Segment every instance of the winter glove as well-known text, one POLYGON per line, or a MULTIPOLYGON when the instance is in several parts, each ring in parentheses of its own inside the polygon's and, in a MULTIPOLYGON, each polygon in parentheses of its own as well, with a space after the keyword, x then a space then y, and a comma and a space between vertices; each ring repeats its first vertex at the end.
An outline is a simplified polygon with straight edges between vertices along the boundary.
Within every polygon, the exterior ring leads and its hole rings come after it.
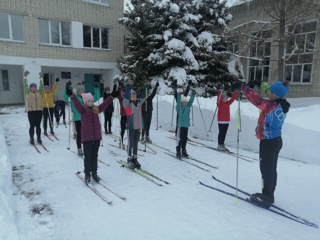
POLYGON ((262 88, 265 93, 269 90, 269 86, 266 82, 262 82, 261 88, 262 88))
POLYGON ((56 82, 59 82, 59 78, 56 78, 56 82))
POLYGON ((183 93, 183 89, 182 88, 178 88, 177 91, 180 95, 181 94, 183 93))
POLYGON ((119 81, 119 87, 124 87, 124 80, 123 79, 119 81))
POLYGON ((261 85, 261 81, 255 80, 254 81, 250 81, 247 85, 251 88, 255 88, 253 87, 256 86, 260 87, 261 85))
POLYGON ((44 74, 41 72, 39 72, 39 77, 42 78, 44 77, 44 74))
POLYGON ((127 85, 128 84, 132 86, 134 83, 134 81, 130 79, 130 80, 127 81, 127 85))
POLYGON ((100 84, 98 83, 97 82, 94 86, 95 88, 99 88, 100 84))
POLYGON ((157 88, 159 87, 159 83, 158 81, 155 85, 156 89, 157 88))
POLYGON ((244 84, 244 82, 237 80, 239 81, 236 81, 232 84, 231 88, 232 86, 233 91, 237 90, 238 91, 241 87, 242 84, 244 84))
POLYGON ((71 89, 70 88, 66 88, 66 92, 67 96, 72 97, 70 96, 74 94, 73 93, 71 89))
POLYGON ((223 84, 220 88, 221 92, 222 91, 224 90, 224 86, 223 84))
POLYGON ((30 73, 27 69, 24 73, 24 75, 25 77, 29 75, 30 73))
POLYGON ((71 84, 72 85, 71 81, 68 81, 66 84, 66 88, 70 88, 71 84))
POLYGON ((190 81, 189 79, 188 84, 189 86, 193 86, 194 85, 191 79, 190 81))

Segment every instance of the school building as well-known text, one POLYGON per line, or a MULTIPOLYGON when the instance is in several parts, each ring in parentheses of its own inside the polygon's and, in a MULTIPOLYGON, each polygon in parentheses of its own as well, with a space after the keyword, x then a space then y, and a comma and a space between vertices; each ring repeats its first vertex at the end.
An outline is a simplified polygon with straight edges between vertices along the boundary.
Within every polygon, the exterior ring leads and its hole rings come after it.
MULTIPOLYGON (((267 23, 275 19, 268 14, 274 15, 274 13, 266 11, 274 1, 256 0, 252 0, 235 6, 230 8, 233 19, 230 26, 234 31, 233 39, 230 48, 234 53, 242 56, 241 61, 244 71, 244 76, 247 81, 254 80, 261 80, 266 81, 270 84, 279 80, 277 75, 278 63, 279 41, 279 25, 267 23)), ((313 6, 311 11, 299 5, 295 5, 293 9, 289 9, 292 21, 287 23, 286 27, 285 58, 284 74, 283 79, 290 81, 290 89, 287 97, 320 97, 320 26, 319 22, 320 14, 320 4, 313 6), (301 14, 306 11, 308 14, 301 14)), ((318 1, 310 1, 311 4, 318 1)))
POLYGON ((4 105, 24 103, 23 73, 27 70, 31 73, 27 76, 28 83, 35 82, 40 84, 39 72, 44 73, 44 85, 53 86, 56 78, 60 78, 57 91, 54 100, 63 100, 63 92, 67 81, 71 80, 74 86, 79 82, 85 82, 86 91, 94 93, 93 89, 96 83, 104 82, 105 86, 112 86, 112 78, 119 73, 116 64, 117 59, 124 55, 124 27, 118 23, 118 19, 124 15, 124 0, 61 0, 57 1, 47 0, 0 0, 0 105, 4 105))

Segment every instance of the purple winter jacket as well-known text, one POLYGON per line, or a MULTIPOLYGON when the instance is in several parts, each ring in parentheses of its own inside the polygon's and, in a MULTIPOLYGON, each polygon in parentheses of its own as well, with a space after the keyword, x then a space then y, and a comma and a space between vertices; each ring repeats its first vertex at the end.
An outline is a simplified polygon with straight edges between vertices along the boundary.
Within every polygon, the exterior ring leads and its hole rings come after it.
MULTIPOLYGON (((77 97, 76 98, 73 94, 70 98, 73 102, 75 107, 81 116, 81 141, 82 143, 88 141, 100 140, 102 139, 101 130, 101 125, 99 119, 99 115, 95 114, 92 109, 88 108, 87 108, 81 104, 77 97)), ((106 100, 97 107, 99 107, 99 111, 102 112, 109 106, 109 104, 113 102, 113 99, 110 95, 106 100)))

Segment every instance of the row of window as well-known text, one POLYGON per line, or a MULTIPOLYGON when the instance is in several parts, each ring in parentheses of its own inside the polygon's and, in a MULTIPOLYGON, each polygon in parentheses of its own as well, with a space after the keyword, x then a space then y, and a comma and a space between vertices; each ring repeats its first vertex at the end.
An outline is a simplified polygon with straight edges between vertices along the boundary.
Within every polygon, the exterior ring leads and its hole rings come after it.
MULTIPOLYGON (((71 22, 63 22, 51 20, 42 19, 38 19, 39 33, 39 43, 44 44, 64 46, 71 46, 71 22)), ((24 37, 23 18, 22 16, 0 12, 0 39, 12 41, 24 42, 25 41, 24 37)), ((109 29, 105 28, 83 25, 83 47, 88 48, 109 49, 109 29)), ((109 2, 107 1, 101 0, 101 2, 109 2)))
MULTIPOLYGON (((288 26, 286 34, 287 38, 285 58, 285 64, 284 79, 294 83, 310 83, 313 63, 313 53, 315 49, 316 33, 317 22, 315 20, 314 22, 300 23, 293 26, 288 26)), ((249 63, 248 80, 254 80, 258 79, 264 81, 268 81, 269 77, 269 70, 271 51, 272 34, 271 30, 264 30, 264 31, 252 33, 249 53, 250 58, 249 63)))

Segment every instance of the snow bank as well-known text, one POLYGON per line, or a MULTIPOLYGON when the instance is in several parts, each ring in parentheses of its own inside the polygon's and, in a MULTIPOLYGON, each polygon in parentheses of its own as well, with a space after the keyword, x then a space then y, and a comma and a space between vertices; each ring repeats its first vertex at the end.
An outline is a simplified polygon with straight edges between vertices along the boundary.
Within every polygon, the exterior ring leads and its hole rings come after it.
POLYGON ((0 120, 0 207, 0 239, 5 240, 10 240, 19 239, 15 221, 15 209, 13 197, 12 184, 12 168, 10 160, 9 155, 5 141, 5 135, 2 127, 3 125, 0 120))

